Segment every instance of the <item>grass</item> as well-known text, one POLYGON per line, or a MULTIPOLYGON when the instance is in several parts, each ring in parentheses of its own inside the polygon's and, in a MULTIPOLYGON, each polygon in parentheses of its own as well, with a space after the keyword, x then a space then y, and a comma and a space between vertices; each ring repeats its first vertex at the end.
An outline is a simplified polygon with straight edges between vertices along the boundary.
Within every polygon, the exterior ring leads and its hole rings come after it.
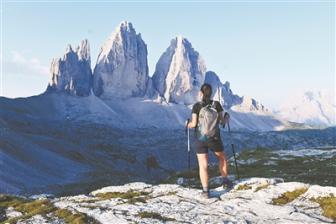
POLYGON ((237 188, 238 191, 243 190, 247 190, 252 189, 252 186, 251 186, 247 184, 241 184, 243 185, 239 185, 237 188))
POLYGON ((308 189, 309 188, 299 188, 293 191, 289 191, 284 193, 277 198, 273 198, 272 200, 272 204, 277 205, 284 205, 294 200, 300 196, 301 195, 305 193, 308 189))
POLYGON ((1 194, 0 197, 0 207, 14 207, 14 206, 24 202, 27 201, 26 199, 17 197, 14 196, 1 194))
POLYGON ((324 216, 329 218, 333 220, 334 221, 336 221, 336 197, 332 194, 328 197, 321 197, 310 199, 313 201, 318 203, 322 209, 323 210, 323 214, 324 216))
POLYGON ((83 213, 74 213, 67 209, 57 209, 54 214, 58 217, 62 219, 67 223, 72 224, 79 224, 94 223, 98 223, 97 221, 83 213))
MULTIPOLYGON (((239 154, 238 159, 239 160, 245 161, 251 158, 256 159, 255 163, 247 164, 238 164, 239 173, 241 178, 261 177, 270 178, 278 177, 283 178, 285 182, 300 182, 312 184, 317 184, 323 186, 336 186, 336 181, 335 174, 329 170, 335 170, 335 157, 329 158, 316 159, 316 157, 305 157, 285 156, 287 157, 277 155, 273 149, 258 147, 254 149, 245 149, 239 154), (264 165, 271 161, 275 164, 264 165)), ((191 187, 200 188, 201 186, 198 174, 198 169, 196 167, 190 171, 172 173, 171 176, 163 183, 175 183, 180 176, 186 179, 183 186, 188 186, 189 183, 191 187)), ((217 165, 213 166, 210 166, 208 170, 209 174, 209 178, 220 175, 218 171, 217 165)), ((235 174, 234 162, 230 162, 229 170, 229 174, 235 174)), ((218 186, 210 186, 212 189, 218 186)), ((262 188, 257 189, 261 190, 262 188)))
POLYGON ((272 153, 272 150, 268 148, 262 147, 257 147, 253 149, 244 149, 239 155, 237 159, 240 160, 247 160, 251 158, 262 159, 268 159, 272 153))
POLYGON ((16 217, 7 219, 2 221, 1 223, 16 223, 20 220, 26 220, 36 215, 41 215, 48 219, 45 215, 52 213, 57 217, 64 220, 65 223, 74 224, 97 223, 97 221, 90 217, 82 213, 74 213, 66 209, 60 209, 54 206, 48 199, 36 200, 32 200, 9 195, 0 195, 0 207, 3 208, 13 207, 17 211, 21 212, 23 215, 16 217))
POLYGON ((270 184, 264 184, 259 186, 255 189, 255 193, 256 192, 263 189, 267 188, 270 184))
POLYGON ((17 211, 21 212, 24 215, 17 217, 11 218, 4 221, 3 223, 15 223, 20 219, 24 219, 22 220, 28 219, 36 215, 40 214, 42 215, 47 214, 56 210, 56 209, 49 201, 45 199, 41 200, 30 200, 13 196, 7 195, 1 195, 0 198, 0 207, 1 207, 5 208, 12 207, 17 211))
POLYGON ((170 196, 178 194, 177 193, 177 191, 172 191, 170 192, 169 192, 165 195, 170 196))
MULTIPOLYGON (((258 161, 250 164, 239 164, 238 167, 241 178, 258 177, 264 177, 268 178, 277 177, 283 178, 287 182, 291 182, 291 181, 308 183, 313 184, 317 184, 323 186, 336 186, 336 181, 335 174, 329 170, 335 170, 335 157, 331 158, 316 159, 315 157, 302 157, 286 156, 287 160, 282 156, 277 155, 273 150, 258 147, 260 148, 246 150, 242 151, 237 159, 245 161, 250 158, 254 158, 258 161), (277 162, 274 164, 266 165, 264 164, 271 161, 277 162)), ((229 168, 229 174, 235 174, 235 169, 232 162, 229 168)))
POLYGON ((116 198, 127 199, 127 202, 133 204, 137 202, 146 203, 146 201, 148 198, 149 192, 143 192, 131 190, 130 190, 126 192, 112 192, 100 193, 96 194, 96 197, 100 198, 102 200, 107 200, 112 198, 116 198))
POLYGON ((139 211, 138 216, 142 218, 147 218, 156 219, 164 222, 171 221, 176 221, 176 220, 172 218, 166 217, 163 216, 158 213, 154 212, 150 212, 144 211, 145 212, 140 212, 139 211))

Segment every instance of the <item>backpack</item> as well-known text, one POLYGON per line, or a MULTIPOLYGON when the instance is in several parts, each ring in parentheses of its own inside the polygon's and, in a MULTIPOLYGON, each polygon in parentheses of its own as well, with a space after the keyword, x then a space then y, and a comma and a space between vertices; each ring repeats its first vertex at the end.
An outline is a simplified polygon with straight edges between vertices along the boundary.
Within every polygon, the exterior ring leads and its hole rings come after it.
POLYGON ((202 107, 199 113, 198 120, 198 126, 197 131, 198 129, 198 134, 197 136, 200 141, 206 141, 212 138, 214 138, 218 130, 219 113, 217 111, 215 107, 215 101, 212 101, 212 103, 202 107))

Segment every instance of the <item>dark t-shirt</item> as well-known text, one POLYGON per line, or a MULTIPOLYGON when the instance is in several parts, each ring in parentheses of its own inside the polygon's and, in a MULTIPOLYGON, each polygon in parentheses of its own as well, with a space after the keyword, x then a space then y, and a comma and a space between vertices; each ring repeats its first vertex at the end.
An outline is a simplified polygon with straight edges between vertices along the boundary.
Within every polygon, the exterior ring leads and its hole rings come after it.
MULTIPOLYGON (((202 102, 198 102, 194 104, 192 109, 192 113, 198 114, 196 115, 198 116, 200 111, 202 107, 206 106, 206 104, 202 102)), ((218 114, 219 113, 223 111, 223 109, 221 105, 218 101, 213 101, 211 99, 210 104, 212 104, 214 102, 215 106, 214 104, 216 111, 217 109, 218 114)))
MULTIPOLYGON (((198 119, 201 108, 207 105, 208 104, 206 104, 202 102, 198 102, 194 104, 192 109, 192 113, 198 114, 197 115, 197 121, 196 130, 198 130, 198 119)), ((223 109, 221 105, 218 101, 213 101, 211 99, 210 104, 212 104, 214 102, 214 108, 216 109, 218 113, 220 113, 224 110, 223 109)), ((217 129, 216 136, 219 140, 220 138, 220 136, 219 125, 217 129)))

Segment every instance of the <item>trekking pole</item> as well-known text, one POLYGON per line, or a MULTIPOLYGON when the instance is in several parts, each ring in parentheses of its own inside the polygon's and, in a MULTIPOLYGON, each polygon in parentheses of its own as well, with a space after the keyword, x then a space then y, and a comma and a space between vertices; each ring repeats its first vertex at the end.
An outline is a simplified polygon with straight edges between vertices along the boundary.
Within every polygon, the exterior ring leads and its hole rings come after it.
POLYGON ((230 127, 230 123, 228 122, 227 121, 229 136, 230 136, 230 140, 233 154, 235 164, 236 172, 238 179, 239 180, 240 178, 238 170, 237 161, 235 160, 237 160, 235 151, 234 146, 232 139, 230 127))
MULTIPOLYGON (((240 178, 237 164, 236 160, 237 160, 235 151, 234 146, 232 139, 230 127, 229 121, 227 118, 228 129, 231 145, 232 150, 234 159, 236 172, 238 179, 239 180, 240 178)), ((220 100, 221 95, 220 93, 221 87, 220 89, 218 84, 218 97, 219 103, 221 103, 220 100)), ((228 115, 228 119, 230 117, 229 113, 226 112, 224 115, 224 117, 225 119, 228 115)), ((225 123, 224 121, 223 128, 225 128, 225 123)))
MULTIPOLYGON (((190 121, 191 120, 187 119, 186 125, 185 129, 186 128, 187 139, 187 143, 188 157, 188 170, 190 173, 190 132, 188 126, 188 125, 190 121)), ((190 187, 189 180, 188 182, 188 186, 190 187)))
POLYGON ((220 91, 219 84, 217 88, 218 89, 217 93, 218 91, 218 100, 221 105, 220 98, 220 94, 221 96, 220 91))
POLYGON ((187 142, 188 158, 188 168, 190 172, 190 134, 189 130, 188 125, 190 121, 191 120, 187 119, 186 126, 187 142))

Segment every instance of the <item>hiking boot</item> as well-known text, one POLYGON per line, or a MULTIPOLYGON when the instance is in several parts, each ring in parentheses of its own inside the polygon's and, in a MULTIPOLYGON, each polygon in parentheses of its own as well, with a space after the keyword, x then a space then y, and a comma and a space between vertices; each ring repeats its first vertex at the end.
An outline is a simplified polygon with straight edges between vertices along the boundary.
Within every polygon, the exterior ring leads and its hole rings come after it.
POLYGON ((222 182, 223 188, 229 189, 232 189, 233 188, 233 184, 231 180, 230 180, 226 177, 223 178, 223 184, 222 182))
POLYGON ((202 190, 201 197, 205 199, 209 199, 210 198, 210 194, 209 191, 206 191, 202 190))

